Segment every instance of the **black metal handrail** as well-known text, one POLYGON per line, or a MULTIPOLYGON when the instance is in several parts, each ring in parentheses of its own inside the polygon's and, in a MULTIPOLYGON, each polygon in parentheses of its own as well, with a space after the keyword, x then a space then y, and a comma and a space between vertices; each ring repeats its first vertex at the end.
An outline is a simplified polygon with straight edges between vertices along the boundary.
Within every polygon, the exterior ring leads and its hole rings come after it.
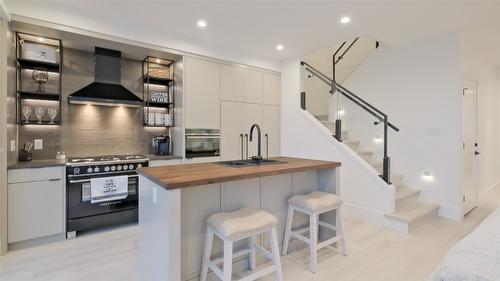
MULTIPOLYGON (((302 60, 301 64, 305 66, 308 71, 315 76, 320 80, 329 86, 332 87, 332 86, 345 97, 352 101, 357 105, 361 107, 375 117, 381 122, 384 122, 384 118, 388 116, 377 108, 373 106, 363 99, 342 86, 312 66, 302 60)), ((389 122, 388 121, 388 126, 397 132, 400 130, 398 127, 389 122)), ((333 92, 330 94, 334 94, 333 92)))
MULTIPOLYGON (((354 103, 355 104, 363 109, 379 120, 377 124, 381 122, 384 124, 384 150, 383 169, 383 173, 381 176, 383 180, 390 184, 390 159, 388 156, 388 129, 389 127, 398 132, 399 128, 389 122, 387 114, 386 114, 363 99, 345 88, 306 62, 302 61, 301 64, 309 72, 317 78, 332 88, 331 95, 337 92, 354 103)), ((335 123, 335 136, 337 140, 342 141, 341 132, 341 120, 337 119, 335 123)), ((306 98, 301 96, 301 98, 306 98)))

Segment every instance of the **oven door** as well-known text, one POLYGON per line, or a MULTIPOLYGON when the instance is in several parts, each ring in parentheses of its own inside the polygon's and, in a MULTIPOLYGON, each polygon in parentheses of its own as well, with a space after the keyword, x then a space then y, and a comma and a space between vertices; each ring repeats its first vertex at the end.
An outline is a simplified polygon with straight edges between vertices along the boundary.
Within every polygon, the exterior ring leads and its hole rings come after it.
POLYGON ((107 201, 95 203, 91 204, 91 189, 90 178, 67 178, 67 218, 71 219, 119 211, 137 208, 138 206, 138 175, 134 173, 135 174, 128 174, 128 196, 123 199, 107 201))
POLYGON ((220 131, 216 129, 186 129, 186 145, 185 154, 186 158, 211 157, 216 157, 220 155, 220 131))

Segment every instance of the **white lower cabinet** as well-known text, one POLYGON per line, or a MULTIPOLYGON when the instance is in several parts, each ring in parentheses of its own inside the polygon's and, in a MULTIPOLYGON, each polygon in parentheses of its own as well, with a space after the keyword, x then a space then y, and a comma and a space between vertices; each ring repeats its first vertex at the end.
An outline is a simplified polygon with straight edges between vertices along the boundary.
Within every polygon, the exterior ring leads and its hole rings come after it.
POLYGON ((13 171, 13 177, 9 177, 8 192, 8 243, 18 242, 22 241, 51 235, 64 233, 65 208, 63 170, 62 166, 53 168, 40 168, 46 169, 50 178, 43 179, 36 177, 34 181, 33 175, 37 175, 41 174, 39 169, 25 169, 13 171), (23 182, 12 182, 12 179, 18 180, 23 180, 23 182), (20 176, 24 174, 24 177, 20 176))

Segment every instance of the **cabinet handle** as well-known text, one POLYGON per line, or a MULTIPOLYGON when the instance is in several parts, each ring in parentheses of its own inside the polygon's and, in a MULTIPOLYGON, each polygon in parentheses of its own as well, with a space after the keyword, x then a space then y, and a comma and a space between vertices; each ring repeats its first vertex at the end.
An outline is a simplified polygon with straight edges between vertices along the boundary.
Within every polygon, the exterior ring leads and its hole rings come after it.
POLYGON ((249 151, 248 153, 248 145, 249 147, 248 140, 248 134, 245 134, 246 151, 246 159, 250 158, 248 156, 249 151))
POLYGON ((240 134, 240 138, 241 150, 240 148, 241 160, 245 159, 244 158, 244 145, 243 134, 240 134))
POLYGON ((49 179, 50 182, 59 181, 63 180, 61 179, 49 179))
POLYGON ((269 137, 267 133, 265 134, 266 142, 266 158, 269 158, 269 137))

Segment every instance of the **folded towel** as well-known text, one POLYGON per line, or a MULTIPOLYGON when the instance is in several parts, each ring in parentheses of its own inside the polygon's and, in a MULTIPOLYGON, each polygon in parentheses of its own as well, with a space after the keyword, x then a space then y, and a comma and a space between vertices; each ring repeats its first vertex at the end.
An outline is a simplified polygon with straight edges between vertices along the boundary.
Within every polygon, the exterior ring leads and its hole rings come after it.
POLYGON ((118 176, 114 177, 95 178, 91 179, 91 203, 96 203, 108 201, 124 199, 128 196, 128 176, 118 176))

